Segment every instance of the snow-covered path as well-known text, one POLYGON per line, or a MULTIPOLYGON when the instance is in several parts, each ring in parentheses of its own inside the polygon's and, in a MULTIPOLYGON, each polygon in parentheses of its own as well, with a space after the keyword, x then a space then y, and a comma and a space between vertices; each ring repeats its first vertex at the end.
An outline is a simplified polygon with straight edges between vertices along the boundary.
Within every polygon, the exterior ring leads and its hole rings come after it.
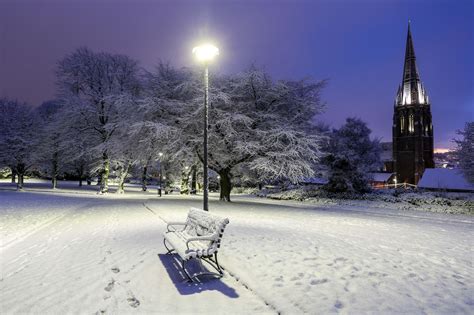
POLYGON ((0 280, 0 314, 21 313, 61 314, 78 313, 84 314, 103 313, 213 313, 217 308, 230 313, 273 312, 263 301, 230 277, 205 283, 189 284, 183 281, 171 257, 162 255, 164 251, 161 234, 165 228, 164 223, 146 209, 140 199, 75 195, 68 196, 60 195, 7 192, 0 192, 0 221, 2 240, 0 248, 1 275, 0 280))
POLYGON ((161 234, 165 228, 163 220, 182 220, 191 206, 201 206, 200 197, 167 196, 160 199, 150 193, 119 196, 98 196, 90 194, 22 193, 0 191, 1 274, 0 285, 0 313, 38 312, 43 313, 131 313, 190 313, 194 308, 201 313, 264 313, 278 311, 285 313, 403 313, 470 314, 473 309, 473 220, 471 216, 459 216, 384 209, 342 208, 335 206, 319 207, 308 204, 242 197, 235 197, 233 203, 221 203, 211 199, 210 210, 231 219, 224 237, 220 258, 228 273, 222 280, 192 285, 184 283, 171 258, 164 255, 161 234))

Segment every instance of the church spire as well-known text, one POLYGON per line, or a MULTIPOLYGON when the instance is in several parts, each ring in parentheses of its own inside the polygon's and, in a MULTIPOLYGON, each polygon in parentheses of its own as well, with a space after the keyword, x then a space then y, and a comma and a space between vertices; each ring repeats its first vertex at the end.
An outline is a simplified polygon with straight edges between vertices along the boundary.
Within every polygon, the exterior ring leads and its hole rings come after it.
POLYGON ((428 103, 428 99, 420 79, 416 63, 416 59, 412 36, 411 31, 410 22, 409 20, 408 27, 408 31, 407 35, 405 57, 403 74, 402 83, 402 89, 398 92, 397 97, 397 105, 426 104, 428 103))
POLYGON ((419 81, 419 77, 418 70, 416 64, 416 60, 413 42, 410 25, 410 20, 408 26, 408 31, 406 43, 406 47, 405 58, 403 78, 403 83, 408 82, 415 82, 419 81))

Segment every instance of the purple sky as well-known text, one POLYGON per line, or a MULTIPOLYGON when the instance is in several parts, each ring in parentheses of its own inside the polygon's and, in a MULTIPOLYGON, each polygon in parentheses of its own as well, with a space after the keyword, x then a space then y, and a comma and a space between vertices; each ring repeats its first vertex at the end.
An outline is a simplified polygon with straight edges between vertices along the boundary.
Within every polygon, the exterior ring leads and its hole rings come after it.
POLYGON ((455 130, 463 127, 465 122, 474 120, 474 1, 468 0, 445 1, 431 0, 393 1, 389 0, 261 1, 242 0, 238 1, 142 1, 18 0, 0 0, 0 95, 37 105, 55 95, 54 72, 56 61, 80 46, 87 46, 94 50, 126 54, 138 60, 144 68, 150 69, 159 59, 170 62, 176 66, 187 66, 193 63, 191 48, 204 39, 210 39, 220 48, 221 54, 211 70, 226 73, 242 71, 252 62, 263 67, 276 78, 297 79, 307 77, 331 80, 323 95, 328 107, 322 119, 336 128, 349 116, 357 116, 368 122, 375 135, 391 142, 391 124, 395 94, 402 77, 403 63, 408 18, 412 20, 412 30, 419 71, 432 104, 436 147, 453 147, 450 141, 455 135, 455 130))

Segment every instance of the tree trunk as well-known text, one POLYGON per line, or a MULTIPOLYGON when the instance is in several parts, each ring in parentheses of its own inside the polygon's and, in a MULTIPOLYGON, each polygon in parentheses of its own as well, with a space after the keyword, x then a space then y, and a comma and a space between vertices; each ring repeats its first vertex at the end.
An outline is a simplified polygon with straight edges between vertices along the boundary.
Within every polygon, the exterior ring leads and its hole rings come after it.
POLYGON ((103 169, 101 173, 100 189, 100 193, 103 194, 108 193, 108 180, 110 169, 110 163, 107 152, 104 152, 103 155, 103 169))
POLYGON ((191 194, 196 194, 197 190, 196 183, 197 183, 196 172, 197 174, 196 166, 194 165, 192 166, 191 175, 191 194))
POLYGON ((21 190, 23 189, 24 181, 24 175, 26 171, 26 168, 24 164, 20 163, 16 166, 17 181, 17 190, 21 190))
POLYGON ((18 175, 17 186, 17 190, 23 190, 24 179, 24 175, 20 173, 16 174, 18 175))
POLYGON ((83 163, 79 163, 81 164, 76 168, 78 176, 79 176, 79 187, 82 187, 83 186, 84 172, 84 165, 83 163))
POLYGON ((231 189, 232 191, 231 175, 229 169, 225 169, 218 172, 218 173, 220 177, 220 200, 229 202, 231 201, 230 197, 231 189))
POLYGON ((145 166, 143 167, 142 180, 142 190, 145 191, 147 190, 147 166, 145 166))
POLYGON ((11 183, 16 183, 16 171, 12 166, 11 170, 12 172, 12 176, 11 183))
POLYGON ((58 154, 56 151, 53 155, 52 166, 52 189, 56 189, 57 187, 58 166, 58 154))
POLYGON ((130 162, 129 164, 128 162, 122 171, 119 177, 119 179, 118 188, 116 193, 123 194, 124 192, 124 184, 126 177, 128 174, 130 166, 130 162))
POLYGON ((187 172, 185 171, 183 171, 181 175, 181 182, 180 193, 183 194, 189 194, 189 176, 187 172))

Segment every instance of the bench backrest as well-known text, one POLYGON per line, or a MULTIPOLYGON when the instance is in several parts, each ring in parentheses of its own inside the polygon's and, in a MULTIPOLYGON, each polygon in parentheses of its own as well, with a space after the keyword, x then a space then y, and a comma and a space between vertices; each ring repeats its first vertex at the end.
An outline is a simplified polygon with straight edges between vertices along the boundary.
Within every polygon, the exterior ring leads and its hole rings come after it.
POLYGON ((215 234, 217 238, 209 243, 210 247, 215 247, 216 251, 220 247, 220 243, 224 230, 226 226, 229 222, 229 218, 223 218, 212 214, 206 211, 201 210, 196 208, 191 208, 188 214, 185 231, 188 235, 193 236, 202 236, 206 235, 215 234))

